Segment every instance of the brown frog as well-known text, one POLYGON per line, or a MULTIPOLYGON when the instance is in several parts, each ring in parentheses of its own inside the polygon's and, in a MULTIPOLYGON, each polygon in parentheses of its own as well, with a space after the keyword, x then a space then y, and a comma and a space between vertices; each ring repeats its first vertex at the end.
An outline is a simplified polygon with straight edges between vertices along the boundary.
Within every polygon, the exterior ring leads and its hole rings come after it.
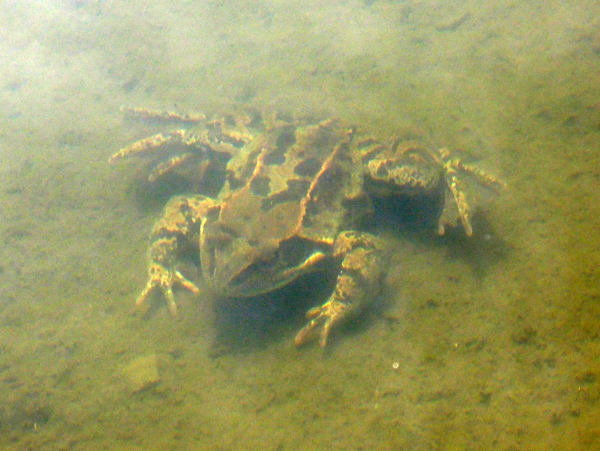
POLYGON ((471 207, 462 175, 470 175, 480 184, 499 190, 504 184, 483 170, 465 163, 446 149, 437 150, 418 142, 379 141, 359 135, 356 129, 335 118, 315 123, 300 121, 264 120, 261 115, 235 117, 230 115, 209 122, 204 116, 190 116, 139 109, 126 109, 127 113, 146 119, 192 124, 201 131, 196 134, 180 130, 143 139, 122 149, 108 160, 112 163, 129 156, 158 154, 161 158, 150 172, 150 181, 194 159, 204 163, 197 177, 202 177, 213 162, 221 161, 224 166, 222 185, 214 198, 196 194, 172 197, 151 232, 148 253, 148 283, 135 304, 141 305, 156 287, 162 291, 172 315, 178 315, 172 288, 177 284, 197 294, 199 288, 176 269, 181 248, 191 240, 199 240, 200 267, 204 281, 215 293, 234 298, 257 296, 277 289, 307 273, 335 265, 339 268, 335 288, 325 303, 308 311, 309 322, 296 335, 296 346, 317 337, 321 346, 325 347, 331 327, 359 310, 375 294, 383 275, 383 244, 379 238, 359 229, 365 217, 373 213, 372 197, 423 195, 443 190, 445 198, 439 217, 439 233, 443 235, 445 227, 461 221, 467 235, 471 235, 471 207))

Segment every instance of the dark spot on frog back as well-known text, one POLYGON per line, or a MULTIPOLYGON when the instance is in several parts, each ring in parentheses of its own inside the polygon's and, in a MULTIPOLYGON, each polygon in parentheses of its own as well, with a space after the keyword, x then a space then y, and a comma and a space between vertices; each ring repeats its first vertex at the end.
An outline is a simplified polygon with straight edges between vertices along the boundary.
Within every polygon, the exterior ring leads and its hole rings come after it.
POLYGON ((285 127, 277 139, 275 147, 265 156, 264 161, 265 165, 282 165, 285 161, 285 156, 288 151, 288 149, 296 143, 296 139, 293 127, 285 127))
POLYGON ((322 163, 319 159, 315 158, 309 158, 296 165, 294 169, 294 173, 300 176, 310 177, 314 177, 322 167, 322 163))

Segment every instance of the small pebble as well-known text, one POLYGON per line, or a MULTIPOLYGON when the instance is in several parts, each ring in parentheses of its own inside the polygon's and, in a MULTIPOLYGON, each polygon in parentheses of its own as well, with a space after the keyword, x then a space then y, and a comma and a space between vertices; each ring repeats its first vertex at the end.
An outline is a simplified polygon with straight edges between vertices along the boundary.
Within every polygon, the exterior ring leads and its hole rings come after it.
POLYGON ((158 361, 157 356, 153 354, 154 355, 142 356, 131 361, 123 370, 125 376, 129 387, 132 392, 135 393, 148 389, 158 384, 161 380, 158 370, 158 361))

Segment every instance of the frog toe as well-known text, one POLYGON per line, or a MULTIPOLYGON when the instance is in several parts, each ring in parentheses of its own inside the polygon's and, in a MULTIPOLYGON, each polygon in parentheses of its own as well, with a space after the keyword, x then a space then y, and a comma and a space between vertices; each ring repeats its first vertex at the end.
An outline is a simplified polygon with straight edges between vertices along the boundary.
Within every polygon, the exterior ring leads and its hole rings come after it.
POLYGON ((319 345, 323 348, 326 346, 328 337, 332 326, 345 316, 348 310, 348 306, 341 301, 331 300, 321 306, 313 308, 307 312, 307 318, 312 318, 299 332, 296 337, 294 342, 297 347, 315 339, 319 337, 319 345))

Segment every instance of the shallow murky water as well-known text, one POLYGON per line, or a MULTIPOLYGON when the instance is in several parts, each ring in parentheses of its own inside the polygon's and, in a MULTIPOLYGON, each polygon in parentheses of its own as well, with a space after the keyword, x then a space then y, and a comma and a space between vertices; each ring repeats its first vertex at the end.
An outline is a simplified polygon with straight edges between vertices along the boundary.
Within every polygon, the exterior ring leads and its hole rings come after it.
POLYGON ((600 442, 600 96, 600 7, 597 2, 499 1, 242 1, 134 2, 68 0, 3 2, 0 20, 0 379, 0 448, 8 450, 303 450, 316 449, 395 450, 594 450, 600 442), (304 318, 288 318, 272 299, 230 311, 230 306, 215 310, 207 296, 176 291, 182 317, 174 321, 157 295, 147 315, 133 314, 132 304, 145 282, 146 237, 170 192, 144 182, 146 167, 132 162, 110 167, 106 159, 120 147, 165 128, 146 122, 125 120, 119 110, 122 105, 191 112, 213 112, 255 108, 316 117, 340 116, 384 138, 408 132, 426 136, 433 144, 466 150, 509 184, 504 194, 482 205, 475 219, 476 236, 465 240, 458 231, 440 239, 426 230, 399 227, 384 217, 378 227, 393 254, 383 294, 363 318, 337 330, 325 352, 317 346, 293 347, 292 340, 304 318), (152 386, 137 393, 131 372, 154 377, 152 386))

